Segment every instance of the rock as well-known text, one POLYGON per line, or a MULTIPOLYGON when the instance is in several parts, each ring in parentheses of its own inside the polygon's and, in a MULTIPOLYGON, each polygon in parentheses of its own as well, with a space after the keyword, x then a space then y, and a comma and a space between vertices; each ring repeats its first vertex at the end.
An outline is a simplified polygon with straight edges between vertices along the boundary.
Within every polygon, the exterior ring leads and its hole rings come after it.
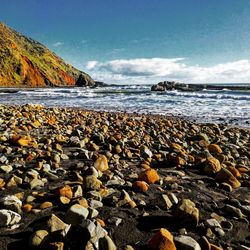
POLYGON ((232 186, 230 184, 223 182, 220 184, 220 187, 224 190, 228 192, 232 192, 233 190, 232 186))
POLYGON ((152 152, 148 149, 149 148, 143 145, 140 147, 140 153, 141 157, 143 157, 146 161, 148 158, 152 158, 153 155, 152 152))
POLYGON ((199 244, 192 238, 189 236, 181 235, 176 237, 175 236, 174 241, 177 247, 177 249, 186 250, 201 250, 201 248, 199 244))
POLYGON ((135 250, 132 246, 128 245, 126 245, 124 249, 125 250, 135 250))
POLYGON ((10 210, 5 209, 1 209, 0 212, 0 227, 5 226, 9 226, 19 223, 21 219, 21 216, 17 213, 10 210))
POLYGON ((129 206, 133 208, 136 207, 136 203, 132 200, 129 194, 124 190, 122 190, 121 197, 121 198, 117 204, 117 206, 129 205, 129 206))
POLYGON ((148 189, 149 185, 144 181, 135 181, 132 186, 135 191, 144 192, 146 192, 148 189))
POLYGON ((0 167, 1 171, 3 171, 5 173, 10 173, 13 169, 14 168, 10 165, 3 165, 0 167))
POLYGON ((89 210, 89 216, 88 214, 89 218, 91 218, 92 219, 97 217, 99 213, 98 210, 97 210, 94 208, 91 207, 87 210, 89 210))
POLYGON ((61 203, 65 205, 70 203, 70 199, 64 196, 61 196, 59 199, 61 203))
POLYGON ((233 187, 233 188, 237 188, 241 186, 241 183, 233 176, 231 172, 224 168, 222 168, 217 174, 215 178, 216 181, 219 182, 223 182, 227 183, 233 187))
POLYGON ((74 195, 73 193, 74 198, 82 197, 83 195, 83 191, 81 186, 79 185, 78 185, 73 188, 74 195))
POLYGON ((237 216, 239 218, 243 218, 245 217, 243 213, 242 213, 240 209, 230 205, 226 204, 224 207, 224 210, 230 214, 234 216, 237 216))
POLYGON ((23 182, 22 178, 19 177, 15 175, 13 175, 9 180, 6 186, 9 188, 11 187, 15 187, 22 184, 23 182))
POLYGON ((78 204, 75 204, 70 207, 65 216, 65 221, 66 223, 75 225, 80 224, 83 220, 87 219, 89 213, 88 209, 78 204))
POLYGON ((99 180, 93 175, 88 175, 90 176, 85 176, 83 181, 83 185, 84 189, 89 189, 96 190, 100 189, 100 188, 102 184, 103 183, 99 180))
POLYGON ((62 242, 53 242, 49 244, 50 246, 50 248, 48 249, 53 250, 64 250, 65 248, 64 247, 64 243, 62 242))
POLYGON ((210 144, 209 146, 208 144, 208 149, 210 153, 215 154, 221 154, 222 152, 222 151, 219 145, 215 144, 210 144))
POLYGON ((112 217, 108 219, 107 222, 116 226, 118 226, 122 221, 122 219, 118 217, 112 217))
POLYGON ((165 207, 167 210, 171 208, 173 205, 173 204, 169 198, 168 195, 164 194, 162 196, 165 206, 165 207))
POLYGON ((72 188, 68 185, 67 185, 63 187, 58 190, 60 197, 63 196, 61 197, 65 197, 69 199, 72 199, 73 195, 73 193, 72 188))
POLYGON ((165 91, 165 87, 157 84, 158 85, 154 85, 151 87, 151 91, 165 91))
POLYGON ((95 209, 98 208, 103 207, 103 203, 102 202, 97 200, 91 199, 89 203, 90 207, 95 209))
POLYGON ((51 208, 53 206, 52 202, 47 201, 45 202, 40 205, 40 209, 44 209, 51 208))
POLYGON ((240 245, 238 248, 238 250, 250 250, 250 247, 244 246, 245 245, 240 245))
POLYGON ((31 211, 33 207, 32 206, 31 204, 24 204, 22 207, 22 209, 23 211, 28 213, 29 212, 31 211))
POLYGON ((22 136, 24 137, 19 137, 21 138, 17 140, 17 144, 24 147, 31 147, 32 145, 32 139, 28 136, 22 136))
POLYGON ((227 168, 226 169, 231 172, 234 177, 239 178, 241 177, 241 175, 239 171, 233 166, 231 165, 232 166, 227 166, 227 168))
POLYGON ((95 86, 95 82, 91 79, 91 77, 86 74, 80 74, 77 80, 75 85, 79 87, 93 87, 95 86))
POLYGON ((65 223, 59 218, 54 214, 53 213, 47 223, 51 233, 58 232, 58 231, 62 233, 63 236, 65 236, 69 230, 70 229, 70 225, 69 225, 65 223))
POLYGON ((112 239, 107 235, 104 236, 104 237, 100 239, 100 250, 116 250, 117 248, 112 239))
POLYGON ((199 210, 196 208, 195 203, 188 199, 183 199, 179 205, 176 210, 176 216, 182 220, 180 221, 182 221, 188 225, 190 225, 197 226, 199 222, 199 210))
POLYGON ((211 250, 223 250, 223 248, 221 248, 213 244, 210 244, 211 248, 211 250))
POLYGON ((226 221, 222 220, 221 222, 221 226, 223 229, 223 230, 227 231, 231 231, 233 229, 233 225, 230 221, 226 221))
POLYGON ((174 193, 169 193, 168 196, 171 202, 176 205, 178 204, 178 199, 174 193))
POLYGON ((32 179, 34 180, 30 181, 30 188, 33 189, 40 189, 44 186, 44 182, 42 180, 38 179, 32 179))
POLYGON ((139 175, 138 180, 140 181, 144 181, 149 184, 153 184, 158 181, 160 180, 160 178, 156 170, 152 169, 147 169, 149 170, 146 170, 139 175))
POLYGON ((6 196, 0 199, 0 202, 5 209, 8 209, 18 213, 22 213, 21 212, 22 203, 21 200, 16 197, 15 195, 9 195, 7 196, 6 196))
POLYGON ((151 239, 148 243, 148 245, 149 249, 156 250, 176 250, 176 248, 175 244, 173 240, 173 236, 167 229, 163 228, 161 228, 151 239))
POLYGON ((101 172, 105 171, 109 169, 108 165, 108 161, 105 155, 99 155, 97 159, 94 164, 94 167, 98 170, 103 171, 101 172))
POLYGON ((90 236, 90 241, 91 243, 95 243, 98 242, 99 239, 104 237, 107 233, 105 229, 103 229, 97 221, 94 222, 88 219, 87 220, 82 222, 80 225, 81 227, 86 228, 90 236))
POLYGON ((39 248, 45 244, 48 238, 49 233, 45 230, 39 230, 35 232, 31 235, 29 242, 29 246, 32 248, 39 248))
POLYGON ((211 156, 207 158, 205 163, 204 172, 209 175, 214 174, 220 171, 221 170, 221 166, 219 160, 218 160, 215 158, 211 156))
POLYGON ((210 228, 217 228, 215 227, 221 228, 221 225, 220 224, 216 219, 212 218, 213 219, 208 219, 204 222, 205 226, 209 227, 210 228))
POLYGON ((0 178, 0 189, 2 189, 5 185, 6 184, 4 180, 5 179, 0 178))
POLYGON ((205 236, 202 236, 201 240, 200 241, 200 246, 202 250, 211 250, 211 246, 209 242, 205 236))

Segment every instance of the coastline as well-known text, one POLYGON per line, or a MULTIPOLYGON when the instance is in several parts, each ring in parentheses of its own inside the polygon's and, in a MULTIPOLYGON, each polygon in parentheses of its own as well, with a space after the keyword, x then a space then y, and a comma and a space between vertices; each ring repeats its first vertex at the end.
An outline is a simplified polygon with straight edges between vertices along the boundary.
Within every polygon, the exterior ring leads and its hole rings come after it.
MULTIPOLYGON (((0 128, 1 151, 0 196, 16 195, 14 208, 20 219, 12 225, 5 225, 0 228, 0 240, 6 243, 11 242, 13 247, 22 244, 28 249, 37 230, 46 231, 49 236, 42 249, 49 249, 56 235, 65 249, 84 246, 90 244, 97 246, 104 241, 112 242, 119 249, 123 249, 130 244, 134 249, 145 249, 149 241, 160 227, 168 228, 176 240, 182 236, 184 227, 187 235, 207 248, 213 244, 223 248, 230 247, 237 248, 250 244, 250 234, 248 230, 250 197, 248 192, 250 184, 249 171, 249 129, 232 127, 221 124, 200 124, 178 118, 159 115, 85 110, 81 108, 62 108, 56 107, 48 108, 41 105, 26 105, 20 106, 0 105, 0 128), (78 237, 88 230, 90 226, 95 228, 95 239, 78 237), (61 229, 71 225, 62 237, 61 231, 55 232, 51 229, 53 223, 59 224, 61 229), (72 206, 81 207, 84 212, 76 215, 72 206), (209 223, 213 219, 221 226, 219 231, 209 223), (79 216, 85 223, 79 225, 74 216, 79 216), (183 206, 191 206, 195 213, 189 214, 190 208, 183 209, 183 206)), ((13 203, 11 206, 1 200, 1 207, 13 210, 13 203)))

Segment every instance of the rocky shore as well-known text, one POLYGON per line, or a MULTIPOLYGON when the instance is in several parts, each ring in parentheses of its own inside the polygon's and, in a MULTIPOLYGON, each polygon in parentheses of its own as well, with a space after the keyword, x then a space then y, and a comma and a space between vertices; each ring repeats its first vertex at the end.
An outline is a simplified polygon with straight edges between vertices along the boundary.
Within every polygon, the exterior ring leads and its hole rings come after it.
POLYGON ((11 106, 0 105, 0 112, 0 249, 94 249, 111 250, 115 249, 196 250, 245 250, 250 249, 250 232, 249 228, 250 210, 250 179, 249 175, 250 159, 249 129, 229 127, 215 124, 198 124, 188 121, 160 116, 98 112, 77 109, 53 108, 45 108, 39 105, 11 106))

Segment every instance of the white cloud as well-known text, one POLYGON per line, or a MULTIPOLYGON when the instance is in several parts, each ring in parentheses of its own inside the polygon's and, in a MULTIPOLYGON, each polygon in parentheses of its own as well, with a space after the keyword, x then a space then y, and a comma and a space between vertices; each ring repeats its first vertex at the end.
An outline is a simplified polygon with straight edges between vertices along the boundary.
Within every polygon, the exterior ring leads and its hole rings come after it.
POLYGON ((98 66, 98 61, 88 61, 86 65, 86 68, 89 70, 93 70, 96 66, 97 64, 98 66))
POLYGON ((53 45, 54 47, 58 47, 63 45, 63 42, 57 41, 59 42, 55 42, 53 45))
POLYGON ((105 62, 89 61, 86 66, 92 76, 97 80, 101 80, 110 83, 148 83, 150 84, 165 80, 173 80, 183 82, 190 82, 195 83, 206 82, 210 83, 214 82, 221 83, 250 83, 250 64, 249 60, 242 60, 220 64, 209 67, 203 67, 198 65, 192 66, 186 64, 184 58, 152 58, 148 59, 144 58, 139 58, 137 59, 127 59, 113 60, 105 62))

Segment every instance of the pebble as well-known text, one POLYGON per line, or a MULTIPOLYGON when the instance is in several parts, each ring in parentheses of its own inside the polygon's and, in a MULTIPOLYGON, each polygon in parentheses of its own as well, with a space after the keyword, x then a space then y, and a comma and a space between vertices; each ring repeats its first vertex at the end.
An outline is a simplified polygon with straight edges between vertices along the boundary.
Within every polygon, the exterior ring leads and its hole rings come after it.
POLYGON ((121 222, 122 224, 122 219, 117 217, 111 217, 113 218, 109 218, 107 221, 107 222, 116 226, 118 226, 121 222))
POLYGON ((224 207, 224 210, 230 214, 230 215, 237 216, 239 218, 244 218, 244 214, 242 213, 240 209, 230 205, 226 204, 224 207))
POLYGON ((245 245, 240 245, 238 248, 238 250, 250 250, 250 247, 244 246, 245 245))
POLYGON ((104 236, 104 237, 100 239, 100 249, 105 250, 116 250, 117 248, 112 239, 107 235, 104 236))
POLYGON ((213 219, 208 219, 204 222, 205 226, 209 227, 210 228, 217 228, 215 227, 220 228, 221 228, 221 226, 219 222, 215 219, 211 218, 213 219))
POLYGON ((49 234, 46 230, 39 230, 35 232, 31 235, 29 242, 29 246, 32 248, 39 248, 45 244, 49 234))
POLYGON ((168 195, 164 194, 163 193, 162 197, 164 201, 165 205, 165 207, 167 210, 171 208, 173 205, 173 204, 169 198, 168 195))
POLYGON ((192 225, 197 226, 199 222, 199 210, 196 208, 195 203, 188 199, 183 199, 176 209, 176 214, 178 218, 188 225, 192 225))
POLYGON ((204 173, 209 174, 209 175, 214 174, 220 171, 221 170, 221 166, 219 160, 218 160, 215 158, 211 156, 209 157, 208 157, 205 163, 204 173))
POLYGON ((19 223, 21 219, 21 216, 17 213, 10 210, 5 209, 1 209, 0 212, 0 227, 4 226, 6 226, 4 227, 9 226, 19 223))
POLYGON ((144 181, 149 184, 153 184, 160 180, 160 178, 156 170, 152 169, 147 169, 149 170, 146 170, 139 175, 138 180, 140 181, 144 181))
POLYGON ((65 222, 69 224, 73 224, 75 225, 80 224, 83 220, 87 219, 89 213, 88 209, 78 204, 75 204, 70 207, 65 216, 65 222))
POLYGON ((186 250, 202 250, 198 242, 197 242, 192 238, 189 236, 181 235, 176 237, 175 236, 174 241, 177 247, 177 249, 186 250))
POLYGON ((175 250, 177 249, 173 240, 173 236, 167 229, 163 228, 161 228, 150 240, 148 243, 148 245, 149 249, 156 250, 175 250))
POLYGON ((38 179, 32 179, 34 180, 30 181, 30 188, 33 189, 38 189, 38 190, 42 188, 44 186, 44 182, 42 180, 38 179))
POLYGON ((149 186, 145 181, 135 181, 132 186, 135 191, 144 192, 146 192, 148 190, 149 186))
POLYGON ((10 165, 3 165, 0 167, 1 171, 3 171, 5 173, 10 173, 13 169, 14 168, 10 165))
POLYGON ((71 226, 72 225, 69 225, 65 223, 58 217, 54 214, 53 213, 47 223, 51 233, 55 232, 59 232, 58 231, 65 237, 68 232, 71 226))
POLYGON ((109 169, 108 162, 108 161, 105 155, 99 155, 94 164, 94 167, 98 170, 102 171, 102 172, 107 170, 109 169))
POLYGON ((22 201, 19 199, 14 195, 10 195, 6 196, 0 199, 0 203, 2 204, 5 209, 8 209, 18 213, 21 213, 22 201))
POLYGON ((89 176, 84 177, 83 184, 84 189, 91 189, 96 190, 100 189, 102 183, 101 181, 97 179, 97 177, 93 175, 89 175, 89 176))
POLYGON ((140 147, 140 153, 141 157, 143 157, 146 161, 148 158, 152 158, 153 154, 152 153, 149 149, 149 148, 143 145, 140 147))

